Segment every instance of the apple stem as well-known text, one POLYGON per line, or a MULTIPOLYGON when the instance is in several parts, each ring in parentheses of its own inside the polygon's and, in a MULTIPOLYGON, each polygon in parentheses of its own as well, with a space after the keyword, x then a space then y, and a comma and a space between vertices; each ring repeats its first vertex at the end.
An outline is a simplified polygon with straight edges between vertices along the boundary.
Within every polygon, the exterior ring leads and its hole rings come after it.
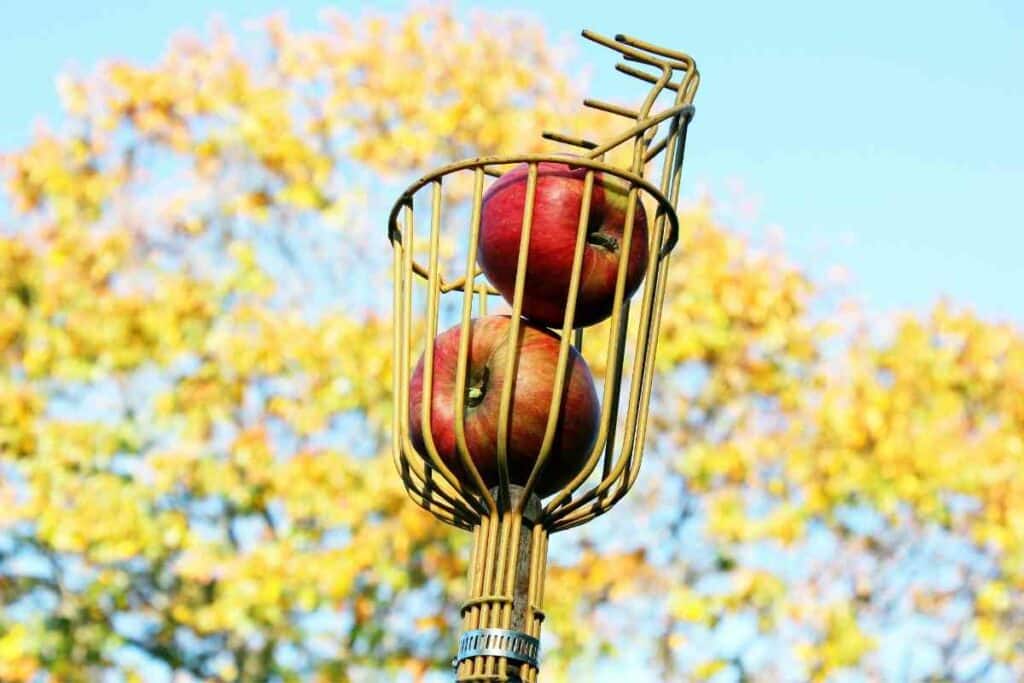
POLYGON ((615 252, 618 251, 619 243, 617 239, 604 233, 596 232, 587 235, 587 241, 592 244, 599 246, 611 252, 615 252))
POLYGON ((486 389, 489 376, 489 370, 485 367, 479 379, 467 388, 467 402, 469 407, 475 407, 482 402, 486 389))

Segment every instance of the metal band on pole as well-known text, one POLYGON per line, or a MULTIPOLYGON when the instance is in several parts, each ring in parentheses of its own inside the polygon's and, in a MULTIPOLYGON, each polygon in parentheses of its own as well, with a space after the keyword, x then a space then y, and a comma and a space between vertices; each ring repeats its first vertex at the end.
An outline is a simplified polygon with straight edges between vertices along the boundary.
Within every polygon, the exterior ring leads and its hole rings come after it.
POLYGON ((492 628, 465 631, 460 638, 458 655, 453 663, 456 667, 463 660, 479 656, 497 656, 527 664, 535 668, 539 667, 539 640, 520 631, 492 628))

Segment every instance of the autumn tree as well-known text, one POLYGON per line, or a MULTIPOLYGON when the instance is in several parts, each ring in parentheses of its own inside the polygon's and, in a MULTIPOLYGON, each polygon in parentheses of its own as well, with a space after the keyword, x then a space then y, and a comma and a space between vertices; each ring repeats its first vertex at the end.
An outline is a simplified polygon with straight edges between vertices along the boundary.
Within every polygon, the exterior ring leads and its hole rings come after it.
MULTIPOLYGON (((594 135, 610 122, 579 112, 580 83, 534 22, 486 14, 465 20, 449 9, 414 9, 401 16, 331 14, 317 31, 293 31, 279 18, 239 43, 228 31, 177 39, 154 67, 113 61, 89 75, 61 80, 65 119, 3 158, 9 208, 0 215, 0 660, 0 680, 282 680, 413 680, 447 669, 464 585, 468 535, 443 527, 407 500, 391 464, 387 207, 408 180, 439 164, 470 156, 540 150, 543 128, 594 135)), ((547 680, 578 680, 603 667, 638 668, 641 680, 839 680, 845 669, 894 680, 1016 680, 1024 675, 1024 335, 946 304, 882 329, 870 319, 850 322, 799 268, 743 242, 704 204, 687 209, 667 296, 645 469, 630 498, 606 517, 553 541, 543 671, 547 680)))

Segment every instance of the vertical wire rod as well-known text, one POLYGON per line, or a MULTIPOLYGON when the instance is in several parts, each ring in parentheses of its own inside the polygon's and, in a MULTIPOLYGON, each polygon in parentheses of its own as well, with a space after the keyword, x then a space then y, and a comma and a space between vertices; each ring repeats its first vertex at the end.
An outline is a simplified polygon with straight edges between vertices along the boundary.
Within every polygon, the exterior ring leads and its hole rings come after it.
POLYGON ((570 280, 554 378, 554 383, 545 431, 537 458, 525 486, 525 493, 519 504, 524 505, 534 489, 538 476, 551 455, 551 451, 562 406, 562 400, 567 372, 571 334, 575 317, 581 281, 581 273, 587 239, 587 230, 591 213, 592 197, 595 179, 595 171, 588 169, 584 177, 584 184, 570 276, 570 280))
POLYGON ((466 391, 468 358, 471 348, 472 326, 471 314, 474 289, 472 283, 476 274, 476 252, 479 235, 483 182, 483 169, 477 168, 474 174, 473 209, 470 224, 469 247, 467 251, 465 280, 466 284, 463 289, 462 311, 459 335, 454 406, 456 445, 463 471, 468 473, 481 499, 485 501, 489 514, 493 515, 496 511, 496 505, 472 457, 466 439, 465 428, 466 391))
POLYGON ((519 337, 528 260, 538 173, 537 162, 531 162, 528 167, 526 192, 522 220, 520 241, 510 323, 506 350, 505 375, 500 398, 496 448, 499 480, 499 507, 507 510, 509 487, 508 446, 513 390, 515 384, 520 350, 519 337))

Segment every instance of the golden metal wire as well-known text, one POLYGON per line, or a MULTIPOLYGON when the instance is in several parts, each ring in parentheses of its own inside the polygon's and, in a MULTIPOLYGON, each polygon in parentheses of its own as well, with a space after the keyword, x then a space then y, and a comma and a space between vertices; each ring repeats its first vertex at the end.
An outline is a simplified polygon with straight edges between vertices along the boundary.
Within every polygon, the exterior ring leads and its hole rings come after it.
MULTIPOLYGON (((396 200, 387 227, 394 250, 394 461, 410 497, 439 520, 474 532, 468 599, 462 607, 463 629, 482 643, 491 637, 505 648, 461 657, 456 666, 457 681, 537 681, 538 665, 534 659, 513 656, 510 643, 519 637, 539 639, 544 614, 542 610, 548 535, 588 522, 613 507, 634 485, 642 460, 659 327, 670 256, 680 233, 675 207, 679 196, 685 140, 700 76, 690 56, 620 34, 613 39, 585 30, 583 36, 622 55, 616 69, 651 86, 638 108, 589 99, 582 104, 627 120, 631 125, 601 143, 545 131, 544 137, 574 148, 572 159, 557 153, 474 158, 443 166, 415 182, 396 200), (483 197, 488 180, 517 164, 528 164, 526 198, 508 336, 510 349, 517 349, 539 164, 550 160, 585 169, 585 183, 566 310, 544 440, 527 482, 511 483, 507 450, 513 381, 502 383, 497 440, 498 485, 490 489, 472 460, 464 431, 470 330, 474 315, 487 316, 487 300, 499 292, 481 280, 477 257, 483 197), (551 456, 571 346, 583 353, 584 330, 574 326, 593 185, 597 173, 614 176, 626 187, 627 205, 621 253, 629 255, 638 203, 654 207, 644 284, 631 301, 624 295, 628 259, 620 258, 604 360, 603 391, 598 435, 582 471, 542 506, 536 492, 539 474, 551 456), (454 398, 455 436, 460 465, 471 481, 462 483, 438 452, 431 429, 434 347, 443 305, 453 315, 457 306, 460 331, 454 398), (468 234, 458 227, 465 224, 446 203, 444 181, 473 176, 468 234), (422 396, 419 415, 409 415, 410 379, 414 349, 423 353, 422 396), (451 244, 466 244, 464 269, 449 279, 442 270, 454 259, 446 252, 451 244), (624 146, 632 153, 627 169, 606 163, 606 153, 624 146), (410 419, 419 420, 425 453, 418 452, 410 437, 410 419), (415 206, 429 203, 429 227, 418 226, 415 206), (644 177, 657 175, 661 167, 657 185, 644 177), (672 102, 657 105, 666 93, 672 102), (623 373, 630 358, 631 372, 623 373)), ((518 350, 507 355, 505 377, 515 377, 518 350)))

